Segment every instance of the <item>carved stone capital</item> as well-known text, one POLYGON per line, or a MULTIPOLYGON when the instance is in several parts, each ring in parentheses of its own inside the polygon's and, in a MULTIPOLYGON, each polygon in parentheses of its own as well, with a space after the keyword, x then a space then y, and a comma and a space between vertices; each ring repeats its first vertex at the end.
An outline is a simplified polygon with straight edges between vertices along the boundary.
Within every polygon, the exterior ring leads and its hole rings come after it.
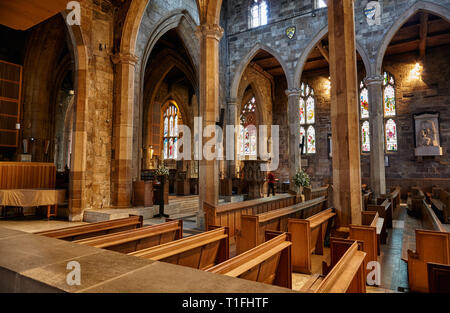
POLYGON ((227 98, 227 104, 228 106, 237 105, 237 101, 238 102, 236 98, 227 98))
POLYGON ((221 39, 224 33, 224 29, 219 25, 215 24, 203 24, 199 26, 198 26, 195 33, 198 39, 207 38, 209 38, 214 39, 218 41, 221 39))
POLYGON ((384 78, 382 75, 374 75, 376 76, 367 77, 364 79, 364 83, 368 86, 373 85, 382 85, 384 78))
POLYGON ((299 97, 301 93, 301 90, 298 88, 294 88, 292 89, 287 89, 285 92, 285 94, 289 97, 299 97))
POLYGON ((129 53, 117 53, 113 55, 111 55, 111 61, 115 64, 123 64, 136 65, 139 59, 137 56, 129 53))

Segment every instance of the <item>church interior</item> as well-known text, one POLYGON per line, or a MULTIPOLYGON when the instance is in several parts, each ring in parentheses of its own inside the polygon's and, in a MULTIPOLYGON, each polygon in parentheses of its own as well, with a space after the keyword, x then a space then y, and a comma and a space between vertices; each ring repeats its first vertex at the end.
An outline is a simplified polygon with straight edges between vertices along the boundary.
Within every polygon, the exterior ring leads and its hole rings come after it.
POLYGON ((20 0, 0 3, 0 293, 60 292, 78 293, 450 293, 450 0, 182 0, 20 0))

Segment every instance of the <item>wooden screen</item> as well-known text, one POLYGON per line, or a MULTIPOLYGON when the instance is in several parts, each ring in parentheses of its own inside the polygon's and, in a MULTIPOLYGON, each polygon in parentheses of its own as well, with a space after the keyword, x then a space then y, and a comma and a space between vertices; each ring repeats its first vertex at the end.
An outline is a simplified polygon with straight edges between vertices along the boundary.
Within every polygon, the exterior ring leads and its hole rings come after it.
POLYGON ((4 61, 0 60, 0 147, 18 147, 19 130, 16 129, 16 124, 19 123, 20 115, 21 90, 22 86, 22 66, 4 61))

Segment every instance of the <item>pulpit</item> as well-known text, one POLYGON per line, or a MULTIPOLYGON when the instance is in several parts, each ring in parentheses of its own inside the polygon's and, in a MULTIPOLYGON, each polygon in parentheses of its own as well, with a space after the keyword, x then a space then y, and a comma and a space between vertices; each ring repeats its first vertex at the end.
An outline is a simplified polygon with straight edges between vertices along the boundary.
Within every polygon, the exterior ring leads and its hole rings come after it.
POLYGON ((186 196, 190 194, 190 182, 188 178, 187 177, 187 172, 185 171, 178 171, 176 176, 175 189, 175 193, 178 195, 186 196))
MULTIPOLYGON (((159 181, 155 181, 153 185, 153 200, 155 204, 158 204, 159 202, 161 191, 161 185, 159 181)), ((169 185, 167 181, 164 183, 164 187, 163 194, 164 204, 168 204, 169 202, 169 196, 168 198, 169 192, 169 185)))
POLYGON ((148 207, 153 206, 153 181, 137 181, 133 182, 133 205, 136 206, 141 206, 148 207))

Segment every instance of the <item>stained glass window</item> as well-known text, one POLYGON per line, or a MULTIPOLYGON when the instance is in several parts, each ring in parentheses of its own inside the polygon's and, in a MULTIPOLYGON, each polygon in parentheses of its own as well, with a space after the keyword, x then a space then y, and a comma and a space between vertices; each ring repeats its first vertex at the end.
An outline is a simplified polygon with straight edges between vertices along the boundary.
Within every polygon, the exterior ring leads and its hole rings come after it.
POLYGON ((241 125, 240 136, 240 146, 239 150, 241 156, 245 157, 246 156, 256 157, 257 153, 257 142, 256 119, 256 111, 257 107, 255 98, 253 96, 243 107, 241 111, 240 120, 241 125))
POLYGON ((365 121, 362 123, 361 130, 362 149, 362 152, 370 152, 370 128, 369 121, 365 121))
MULTIPOLYGON (((302 125, 300 128, 300 144, 304 143, 303 142, 303 139, 306 135, 305 129, 302 125)), ((305 154, 306 152, 306 139, 303 146, 302 153, 305 154)))
POLYGON ((359 89, 360 101, 359 99, 360 119, 360 125, 361 133, 360 131, 361 145, 361 151, 364 153, 370 153, 370 137, 369 106, 368 90, 364 82, 362 80, 360 83, 359 89))
POLYGON ((397 150, 397 127, 396 122, 392 119, 388 119, 385 125, 386 139, 386 150, 392 152, 398 151, 397 150))
POLYGON ((307 153, 312 154, 314 154, 316 151, 316 139, 315 130, 313 126, 309 126, 307 130, 307 153))
POLYGON ((266 25, 268 21, 268 7, 267 0, 252 0, 252 2, 250 6, 250 27, 253 28, 264 25, 266 25))
POLYGON ((309 85, 305 83, 301 83, 300 93, 299 108, 300 135, 300 145, 304 136, 306 136, 306 138, 302 152, 303 154, 307 153, 312 154, 316 153, 316 138, 314 125, 315 123, 315 103, 314 90, 309 85), (308 126, 306 133, 304 126, 308 126))
POLYGON ((163 152, 164 159, 177 159, 177 150, 178 146, 177 145, 178 141, 177 139, 178 135, 179 115, 178 109, 175 104, 171 103, 165 111, 164 114, 164 146, 163 144, 164 154, 163 152))
POLYGON ((397 124, 395 120, 396 114, 396 100, 395 79, 392 74, 384 71, 383 90, 383 102, 385 122, 385 136, 386 152, 394 152, 398 151, 398 131, 397 124))

